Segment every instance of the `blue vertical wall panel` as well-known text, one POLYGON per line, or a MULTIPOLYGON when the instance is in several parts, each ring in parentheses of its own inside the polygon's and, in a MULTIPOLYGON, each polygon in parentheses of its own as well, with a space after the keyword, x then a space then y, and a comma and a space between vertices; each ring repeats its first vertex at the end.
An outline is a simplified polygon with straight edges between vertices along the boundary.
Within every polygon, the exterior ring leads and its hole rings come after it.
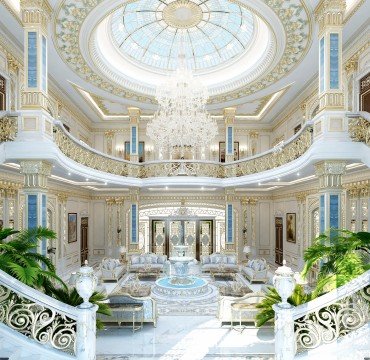
POLYGON ((232 204, 228 204, 227 207, 227 237, 226 242, 229 243, 233 243, 233 206, 232 204))
POLYGON ((47 90, 47 42, 45 36, 42 36, 42 90, 46 92, 47 90))
POLYGON ((330 210, 330 228, 335 228, 336 230, 339 226, 339 195, 330 195, 330 206, 329 204, 330 210))
MULTIPOLYGON (((46 227, 47 225, 47 199, 45 194, 43 194, 42 196, 42 200, 41 219, 41 223, 43 227, 46 227)), ((48 254, 47 253, 47 241, 44 237, 41 242, 41 253, 44 255, 48 254)))
POLYGON ((135 126, 133 126, 131 131, 132 131, 131 145, 132 153, 133 155, 137 154, 137 127, 135 126))
POLYGON ((339 89, 339 34, 335 33, 331 33, 333 34, 330 34, 330 89, 339 89))
POLYGON ((27 202, 28 200, 28 227, 29 229, 36 228, 37 226, 38 221, 37 204, 37 195, 28 195, 27 202))
POLYGON ((325 40, 323 36, 320 41, 319 60, 319 80, 320 86, 319 84, 320 90, 320 92, 323 92, 325 89, 325 40))
POLYGON ((37 33, 35 32, 28 32, 28 87, 31 88, 36 88, 37 86, 37 33))
POLYGON ((132 204, 131 209, 131 241, 132 243, 136 243, 138 242, 137 225, 137 206, 136 204, 132 204))
POLYGON ((320 222, 320 234, 324 232, 325 232, 325 196, 323 195, 321 195, 320 198, 319 216, 320 222))
POLYGON ((227 130, 227 153, 228 155, 232 155, 234 153, 233 144, 233 129, 232 127, 228 127, 227 130))

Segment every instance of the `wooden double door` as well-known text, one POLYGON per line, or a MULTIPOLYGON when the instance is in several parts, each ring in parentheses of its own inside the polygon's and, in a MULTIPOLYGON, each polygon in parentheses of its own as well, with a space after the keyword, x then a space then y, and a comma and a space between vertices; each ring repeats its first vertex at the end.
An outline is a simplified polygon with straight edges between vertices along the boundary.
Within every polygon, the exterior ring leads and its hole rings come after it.
POLYGON ((279 265, 282 265, 283 261, 283 218, 281 217, 275 217, 275 263, 279 265))
POLYGON ((203 250, 208 253, 212 253, 214 248, 214 238, 213 233, 214 225, 214 219, 174 219, 169 218, 165 219, 151 219, 151 236, 150 251, 156 253, 160 252, 167 255, 168 257, 172 256, 174 250, 174 246, 179 245, 188 245, 188 255, 193 257, 199 260, 203 250))

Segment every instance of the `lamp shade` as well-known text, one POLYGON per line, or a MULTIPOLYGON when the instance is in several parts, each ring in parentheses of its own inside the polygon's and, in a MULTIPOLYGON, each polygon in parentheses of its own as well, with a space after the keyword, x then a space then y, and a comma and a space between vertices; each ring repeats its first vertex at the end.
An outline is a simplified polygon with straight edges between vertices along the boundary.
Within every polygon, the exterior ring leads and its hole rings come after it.
POLYGON ((247 254, 251 253, 251 247, 249 246, 244 246, 243 251, 243 253, 247 254))
POLYGON ((121 254, 126 253, 127 250, 125 246, 120 246, 120 252, 121 254))

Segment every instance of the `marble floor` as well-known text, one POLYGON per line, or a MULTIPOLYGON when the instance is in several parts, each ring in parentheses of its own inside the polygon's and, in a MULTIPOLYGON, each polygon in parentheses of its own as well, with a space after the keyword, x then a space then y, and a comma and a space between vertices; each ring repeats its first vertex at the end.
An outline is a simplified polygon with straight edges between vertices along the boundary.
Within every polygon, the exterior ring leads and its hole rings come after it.
MULTIPOLYGON (((258 329, 251 327, 245 329, 241 332, 232 329, 225 324, 222 328, 216 316, 181 316, 161 315, 158 319, 157 327, 155 329, 152 324, 144 324, 143 329, 133 333, 131 329, 127 328, 110 327, 97 333, 97 350, 98 360, 132 360, 137 359, 144 360, 149 359, 174 360, 199 360, 203 359, 224 360, 230 359, 237 360, 241 359, 268 360, 273 359, 274 343, 273 328, 269 327, 258 329)), ((108 294, 115 288, 117 284, 105 283, 108 294)), ((260 285, 249 285, 253 291, 259 291, 260 285)), ((198 268, 194 267, 191 272, 198 273, 198 268)))
POLYGON ((97 332, 97 349, 98 359, 137 359, 186 360, 199 360, 208 358, 217 359, 244 359, 248 358, 263 359, 270 359, 274 350, 274 344, 273 329, 268 327, 260 329, 251 327, 239 332, 227 326, 220 327, 219 321, 214 316, 161 316, 158 320, 157 329, 150 324, 145 324, 143 329, 134 333, 129 328, 110 328, 97 332), (269 356, 260 356, 265 354, 269 356))

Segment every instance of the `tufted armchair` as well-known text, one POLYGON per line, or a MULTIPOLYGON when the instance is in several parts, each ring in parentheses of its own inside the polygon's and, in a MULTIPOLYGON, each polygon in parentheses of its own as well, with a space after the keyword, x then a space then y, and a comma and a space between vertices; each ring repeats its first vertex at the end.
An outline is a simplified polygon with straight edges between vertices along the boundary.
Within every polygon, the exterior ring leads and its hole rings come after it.
POLYGON ((101 275, 102 281, 118 281, 125 272, 126 270, 124 265, 117 259, 108 258, 104 258, 101 263, 100 266, 101 275))
POLYGON ((265 283, 267 280, 268 266, 265 259, 261 258, 262 259, 253 259, 248 261, 246 267, 245 265, 242 269, 242 273, 251 283, 254 282, 260 282, 265 283))

